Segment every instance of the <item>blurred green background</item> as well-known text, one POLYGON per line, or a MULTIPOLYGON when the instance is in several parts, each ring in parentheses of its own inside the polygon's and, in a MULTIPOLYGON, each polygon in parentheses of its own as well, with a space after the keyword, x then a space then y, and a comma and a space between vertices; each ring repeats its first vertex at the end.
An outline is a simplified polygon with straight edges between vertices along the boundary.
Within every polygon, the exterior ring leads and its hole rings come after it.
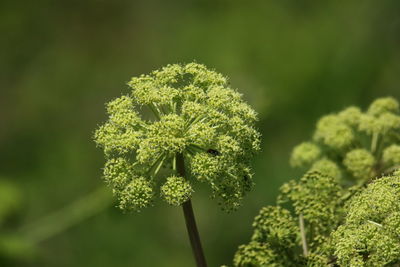
POLYGON ((365 108, 375 97, 391 95, 400 99, 400 2, 396 0, 332 0, 322 1, 304 0, 226 1, 220 0, 194 1, 154 0, 132 1, 113 0, 60 1, 42 0, 33 1, 1 0, 0 5, 0 173, 0 266, 97 266, 139 266, 182 267, 194 265, 181 210, 161 203, 138 214, 121 214, 111 202, 109 192, 95 189, 105 185, 101 179, 103 155, 91 140, 94 129, 106 118, 104 103, 128 90, 126 84, 130 77, 146 73, 169 63, 198 61, 230 77, 232 86, 239 90, 260 115, 259 127, 263 134, 263 150, 254 162, 256 187, 237 212, 229 214, 221 212, 215 202, 209 199, 207 189, 196 192, 193 202, 204 247, 210 266, 229 264, 238 245, 249 241, 253 217, 263 205, 272 204, 282 183, 300 174, 289 167, 288 158, 292 147, 310 136, 315 120, 322 115, 350 105, 359 105, 365 108))

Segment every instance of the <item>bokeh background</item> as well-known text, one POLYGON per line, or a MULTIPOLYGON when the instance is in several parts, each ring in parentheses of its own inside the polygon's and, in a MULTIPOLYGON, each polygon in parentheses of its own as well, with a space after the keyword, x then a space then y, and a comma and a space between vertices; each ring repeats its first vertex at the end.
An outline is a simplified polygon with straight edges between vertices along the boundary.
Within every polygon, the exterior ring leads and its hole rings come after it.
POLYGON ((271 0, 257 1, 209 0, 205 1, 147 0, 140 1, 106 0, 65 1, 39 0, 35 1, 1 0, 0 8, 0 266, 76 266, 139 266, 178 267, 194 266, 181 210, 161 203, 138 214, 122 214, 115 206, 101 179, 103 156, 92 140, 93 131, 106 117, 103 103, 128 91, 126 84, 130 77, 146 73, 169 63, 198 61, 228 76, 233 85, 260 114, 259 128, 263 135, 262 151, 254 161, 256 186, 238 211, 228 214, 221 212, 215 202, 209 199, 207 189, 196 191, 193 202, 204 247, 210 266, 229 264, 238 245, 249 241, 252 220, 262 206, 274 203, 280 185, 285 181, 301 175, 289 167, 288 160, 291 149, 294 145, 310 137, 316 118, 354 104, 365 108, 375 97, 391 95, 400 99, 400 2, 396 0, 331 0, 323 1, 271 0))

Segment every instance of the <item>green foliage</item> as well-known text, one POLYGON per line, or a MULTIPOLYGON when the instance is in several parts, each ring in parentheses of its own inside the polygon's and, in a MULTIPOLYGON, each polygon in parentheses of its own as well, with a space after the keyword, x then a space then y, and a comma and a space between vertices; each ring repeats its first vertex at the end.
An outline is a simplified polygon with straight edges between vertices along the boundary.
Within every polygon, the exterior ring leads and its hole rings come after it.
POLYGON ((37 249, 33 243, 29 240, 18 235, 14 234, 15 235, 9 234, 0 234, 0 260, 3 259, 10 261, 20 262, 26 260, 26 261, 30 260, 36 256, 37 249))
POLYGON ((16 234, 10 234, 8 229, 6 227, 2 227, 7 224, 7 223, 17 212, 21 210, 22 204, 22 194, 19 188, 13 183, 5 179, 1 178, 0 181, 0 262, 1 264, 3 259, 10 260, 18 260, 31 258, 34 254, 34 246, 27 239, 20 236, 16 234))
POLYGON ((307 173, 298 181, 291 181, 281 186, 281 194, 278 198, 278 206, 263 208, 255 220, 253 236, 250 243, 239 247, 234 259, 234 266, 344 266, 359 267, 397 266, 400 262, 400 175, 399 167, 400 156, 400 127, 399 104, 395 99, 387 97, 374 101, 365 113, 355 107, 348 108, 338 113, 325 116, 318 121, 312 142, 305 142, 294 148, 290 161, 292 166, 303 168, 307 173), (288 210, 283 208, 288 205, 288 210))
POLYGON ((132 90, 130 94, 116 99, 107 104, 108 121, 97 129, 94 140, 103 149, 107 160, 104 170, 105 180, 112 188, 120 203, 120 208, 124 210, 139 210, 152 204, 153 197, 159 192, 163 199, 169 204, 178 205, 189 199, 193 190, 190 185, 197 181, 206 183, 212 188, 212 196, 218 198, 223 208, 229 210, 237 208, 245 194, 252 188, 252 175, 250 167, 250 160, 259 149, 260 135, 254 126, 258 116, 252 108, 243 101, 240 93, 230 87, 226 78, 200 64, 192 63, 185 65, 169 65, 148 75, 132 78, 128 84, 132 90), (188 176, 177 178, 177 154, 183 154, 188 176), (154 114, 153 118, 143 119, 137 110, 146 108, 154 114))

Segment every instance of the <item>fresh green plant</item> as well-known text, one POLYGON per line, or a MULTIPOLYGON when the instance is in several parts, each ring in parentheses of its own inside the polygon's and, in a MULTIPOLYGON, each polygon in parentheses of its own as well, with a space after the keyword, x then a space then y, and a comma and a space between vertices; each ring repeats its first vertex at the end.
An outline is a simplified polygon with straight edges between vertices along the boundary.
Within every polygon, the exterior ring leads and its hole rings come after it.
POLYGON ((132 88, 131 92, 116 99, 107 104, 108 121, 97 129, 94 140, 103 149, 107 160, 104 170, 104 178, 118 199, 120 208, 125 211, 138 211, 153 204, 154 199, 157 195, 171 205, 183 207, 187 227, 193 250, 198 266, 206 266, 204 255, 202 250, 190 200, 196 182, 207 183, 212 189, 212 197, 218 199, 223 210, 233 210, 238 208, 244 196, 253 186, 250 160, 259 149, 260 135, 254 127, 257 117, 253 109, 242 100, 242 95, 230 87, 226 78, 200 64, 191 63, 186 65, 169 65, 148 75, 133 78, 128 84, 132 88), (152 117, 141 116, 138 111, 147 109, 153 113, 152 117))
POLYGON ((312 141, 302 143, 294 148, 290 161, 292 166, 303 168, 306 173, 299 181, 292 181, 282 186, 277 206, 268 206, 261 209, 253 224, 254 232, 250 243, 240 246, 233 260, 235 266, 333 266, 367 267, 400 266, 400 170, 400 127, 399 104, 395 99, 389 97, 375 100, 364 114, 358 107, 350 107, 338 113, 325 116, 318 121, 312 141))

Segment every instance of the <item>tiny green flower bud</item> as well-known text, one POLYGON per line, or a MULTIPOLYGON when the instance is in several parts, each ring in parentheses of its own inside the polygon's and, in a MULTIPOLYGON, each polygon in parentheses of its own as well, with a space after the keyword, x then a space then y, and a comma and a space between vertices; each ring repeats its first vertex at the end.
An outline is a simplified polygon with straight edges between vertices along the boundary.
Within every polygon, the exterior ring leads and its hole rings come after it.
POLYGON ((191 169, 193 176, 194 176, 200 181, 211 181, 215 179, 216 179, 219 174, 219 173, 223 171, 222 168, 221 162, 218 156, 205 152, 201 152, 203 153, 198 153, 194 155, 191 161, 191 169))
POLYGON ((328 158, 324 158, 320 160, 319 160, 314 163, 310 169, 310 171, 316 171, 331 177, 338 180, 342 178, 342 174, 340 169, 336 163, 331 160, 327 159, 328 158))
POLYGON ((365 132, 369 135, 371 135, 375 133, 379 133, 382 131, 381 126, 377 118, 371 115, 365 114, 363 114, 360 118, 359 129, 360 131, 365 132))
POLYGON ((154 192, 151 184, 146 178, 142 177, 139 177, 132 179, 130 183, 121 191, 117 191, 120 203, 119 207, 124 210, 131 211, 129 210, 139 211, 144 208, 150 206, 153 202, 154 192))
POLYGON ((138 146, 142 132, 139 130, 135 129, 136 127, 127 126, 124 128, 117 125, 111 121, 99 127, 95 134, 95 138, 98 145, 103 147, 105 155, 109 156, 113 154, 125 154, 130 152, 130 151, 138 146))
POLYGON ((398 130, 400 129, 400 116, 390 113, 383 113, 377 117, 369 115, 364 114, 361 118, 359 126, 359 130, 365 132, 370 135, 374 134, 382 134, 384 135, 391 131, 398 130))
POLYGON ((372 178, 374 174, 373 168, 376 162, 374 156, 368 151, 364 149, 356 149, 347 153, 344 159, 343 163, 353 176, 357 179, 365 179, 372 178))
POLYGON ((328 176, 319 172, 313 172, 315 171, 306 173, 298 182, 293 182, 284 187, 282 191, 286 196, 285 197, 293 203, 293 206, 297 215, 302 214, 307 221, 315 226, 315 230, 321 230, 328 225, 334 224, 337 220, 337 210, 338 196, 340 196, 340 187, 337 180, 333 176, 328 176))
POLYGON ((354 106, 345 109, 342 111, 338 113, 339 118, 344 122, 350 126, 356 127, 357 126, 358 126, 362 113, 360 109, 361 108, 355 107, 354 106))
POLYGON ((323 117, 319 120, 317 124, 316 129, 314 136, 314 141, 321 142, 331 148, 337 150, 342 150, 350 146, 353 142, 355 138, 353 131, 350 126, 346 125, 337 115, 328 115, 323 117))
POLYGON ((384 98, 380 98, 374 101, 370 106, 367 112, 368 114, 373 116, 377 116, 381 115, 385 113, 399 113, 399 104, 397 100, 392 97, 388 97, 384 98))
POLYGON ((248 244, 239 246, 239 248, 234 257, 233 263, 235 267, 250 266, 269 266, 273 267, 284 266, 284 261, 281 256, 270 249, 268 244, 253 241, 248 244))
POLYGON ((321 153, 321 151, 319 147, 313 143, 309 142, 304 142, 294 148, 291 155, 290 164, 294 167, 305 167, 310 165, 320 157, 321 153))
POLYGON ((119 158, 111 159, 106 162, 104 169, 104 178, 107 183, 108 184, 112 186, 113 188, 121 190, 129 183, 133 176, 133 174, 131 164, 127 159, 121 157, 119 158))
POLYGON ((386 148, 383 153, 383 157, 382 158, 385 165, 390 166, 395 166, 400 165, 400 146, 395 144, 386 148))
POLYGON ((381 131, 382 134, 386 134, 392 131, 400 130, 400 116, 390 113, 384 113, 379 117, 378 121, 380 125, 381 131))
POLYGON ((190 198, 193 191, 192 187, 191 186, 188 181, 187 181, 182 177, 181 177, 172 176, 167 178, 165 183, 161 187, 161 195, 164 200, 169 204, 175 206, 180 206, 190 198))
POLYGON ((268 206, 261 209, 259 213, 255 218, 253 224, 254 232, 252 238, 253 241, 256 241, 266 243, 277 246, 284 246, 289 248, 295 246, 297 241, 297 234, 299 230, 298 227, 297 222, 291 215, 289 211, 285 209, 278 206, 268 206))

